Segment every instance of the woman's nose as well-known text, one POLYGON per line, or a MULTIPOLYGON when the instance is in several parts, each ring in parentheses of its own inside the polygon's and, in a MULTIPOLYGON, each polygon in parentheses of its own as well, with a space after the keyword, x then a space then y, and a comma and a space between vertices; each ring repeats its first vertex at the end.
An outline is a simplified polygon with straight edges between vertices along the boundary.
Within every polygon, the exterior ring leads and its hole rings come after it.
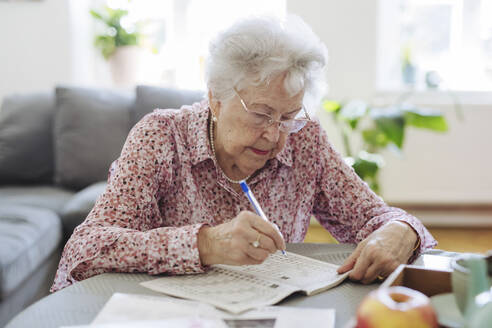
POLYGON ((270 126, 265 129, 263 136, 269 141, 273 143, 274 143, 278 142, 280 135, 280 123, 278 122, 273 122, 270 126))

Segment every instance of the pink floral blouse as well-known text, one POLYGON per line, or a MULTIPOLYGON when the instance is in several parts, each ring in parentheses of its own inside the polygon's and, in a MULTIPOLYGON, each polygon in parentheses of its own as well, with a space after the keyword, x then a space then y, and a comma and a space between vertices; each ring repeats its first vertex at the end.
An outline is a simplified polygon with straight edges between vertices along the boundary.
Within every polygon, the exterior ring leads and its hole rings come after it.
MULTIPOLYGON (((207 131, 209 112, 208 103, 204 101, 176 110, 157 110, 146 116, 131 130, 120 156, 111 166, 107 187, 84 222, 77 227, 65 247, 51 291, 56 291, 73 283, 104 272, 138 272, 179 274, 203 272, 206 268, 201 264, 197 244, 197 233, 203 225, 213 226, 226 222, 243 210, 253 210, 247 198, 231 189, 213 158, 207 131)), ((339 241, 345 243, 358 243, 383 224, 393 220, 406 221, 418 233, 421 241, 419 252, 437 244, 419 220, 400 209, 387 206, 354 172, 330 144, 324 131, 317 122, 310 122, 299 132, 289 136, 284 149, 273 159, 269 160, 259 173, 250 180, 249 185, 270 220, 278 225, 287 242, 303 242, 312 215, 339 241)))

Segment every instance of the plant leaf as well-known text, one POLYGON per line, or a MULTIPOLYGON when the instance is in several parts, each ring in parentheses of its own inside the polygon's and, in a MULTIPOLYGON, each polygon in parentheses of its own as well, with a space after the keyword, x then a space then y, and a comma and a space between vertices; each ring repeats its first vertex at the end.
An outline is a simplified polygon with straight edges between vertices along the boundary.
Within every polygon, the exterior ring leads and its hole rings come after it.
POLYGON ((107 26, 105 34, 96 35, 94 42, 95 46, 100 49, 103 56, 107 59, 114 53, 117 47, 131 45, 129 46, 140 45, 142 36, 137 24, 128 31, 121 26, 121 19, 128 14, 127 10, 109 8, 111 7, 105 5, 105 15, 102 14, 94 10, 89 11, 93 17, 104 22, 107 26))
POLYGON ((404 115, 406 124, 414 126, 420 128, 432 130, 438 132, 446 132, 448 129, 447 123, 443 115, 438 111, 430 109, 418 108, 412 108, 410 109, 404 109, 404 115))
POLYGON ((375 177, 379 169, 379 167, 377 163, 359 158, 358 156, 355 160, 354 164, 352 166, 359 177, 364 180, 375 177))
POLYGON ((94 43, 96 47, 100 48, 103 55, 105 59, 107 59, 114 53, 116 46, 115 48, 114 38, 110 36, 106 35, 101 35, 96 37, 94 43))
POLYGON ((358 100, 354 100, 349 102, 342 107, 340 111, 340 117, 347 121, 351 128, 355 129, 361 117, 365 115, 367 111, 367 105, 365 102, 358 100))
POLYGON ((361 151, 355 159, 351 158, 347 158, 346 161, 348 163, 352 166, 359 177, 368 183, 371 189, 377 193, 380 191, 378 180, 379 169, 384 166, 384 160, 382 156, 378 154, 372 154, 365 151, 361 151))
POLYGON ((339 111, 341 107, 341 105, 339 102, 332 100, 324 100, 322 103, 322 107, 325 111, 330 113, 339 111))
POLYGON ((395 107, 388 107, 386 108, 372 109, 371 114, 377 127, 380 131, 386 135, 387 139, 401 149, 403 145, 404 135, 405 120, 403 116, 403 112, 399 108, 395 107))
POLYGON ((376 128, 371 128, 373 129, 366 129, 361 132, 362 134, 363 140, 370 146, 375 149, 378 148, 383 148, 387 146, 390 141, 387 137, 385 133, 384 133, 380 130, 376 128))
POLYGON ((102 15, 94 10, 90 10, 90 14, 95 18, 100 20, 104 22, 105 20, 102 15))

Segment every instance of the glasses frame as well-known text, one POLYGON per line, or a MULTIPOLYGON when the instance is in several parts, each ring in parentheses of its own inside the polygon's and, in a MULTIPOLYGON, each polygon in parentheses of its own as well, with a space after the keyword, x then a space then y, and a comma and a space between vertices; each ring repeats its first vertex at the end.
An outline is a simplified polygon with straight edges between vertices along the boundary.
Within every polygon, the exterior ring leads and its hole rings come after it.
POLYGON ((311 119, 303 104, 301 109, 304 113, 305 117, 306 118, 285 120, 283 121, 273 119, 269 114, 258 112, 248 109, 248 108, 245 102, 239 94, 235 87, 233 90, 238 97, 242 105, 244 110, 248 113, 252 113, 268 117, 268 122, 266 126, 257 128, 262 129, 266 129, 273 125, 274 123, 278 123, 279 129, 280 131, 288 133, 295 133, 301 130, 311 119), (290 129, 286 128, 285 123, 288 122, 295 122, 304 123, 299 127, 297 129, 295 124, 294 129, 290 129))

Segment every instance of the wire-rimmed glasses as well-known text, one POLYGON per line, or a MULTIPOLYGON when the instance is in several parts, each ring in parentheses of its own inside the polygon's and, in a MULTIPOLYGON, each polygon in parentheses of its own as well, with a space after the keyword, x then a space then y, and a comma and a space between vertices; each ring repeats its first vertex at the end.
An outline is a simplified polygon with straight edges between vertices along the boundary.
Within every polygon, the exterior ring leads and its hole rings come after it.
POLYGON ((286 133, 295 133, 301 130, 307 123, 310 119, 309 115, 304 106, 304 104, 297 115, 298 117, 302 110, 304 117, 302 118, 296 118, 280 120, 275 120, 272 116, 267 113, 256 111, 249 109, 244 101, 236 90, 234 90, 240 101, 244 109, 248 115, 247 120, 250 125, 256 128, 261 129, 265 129, 271 126, 272 124, 277 123, 279 124, 279 130, 286 133))

